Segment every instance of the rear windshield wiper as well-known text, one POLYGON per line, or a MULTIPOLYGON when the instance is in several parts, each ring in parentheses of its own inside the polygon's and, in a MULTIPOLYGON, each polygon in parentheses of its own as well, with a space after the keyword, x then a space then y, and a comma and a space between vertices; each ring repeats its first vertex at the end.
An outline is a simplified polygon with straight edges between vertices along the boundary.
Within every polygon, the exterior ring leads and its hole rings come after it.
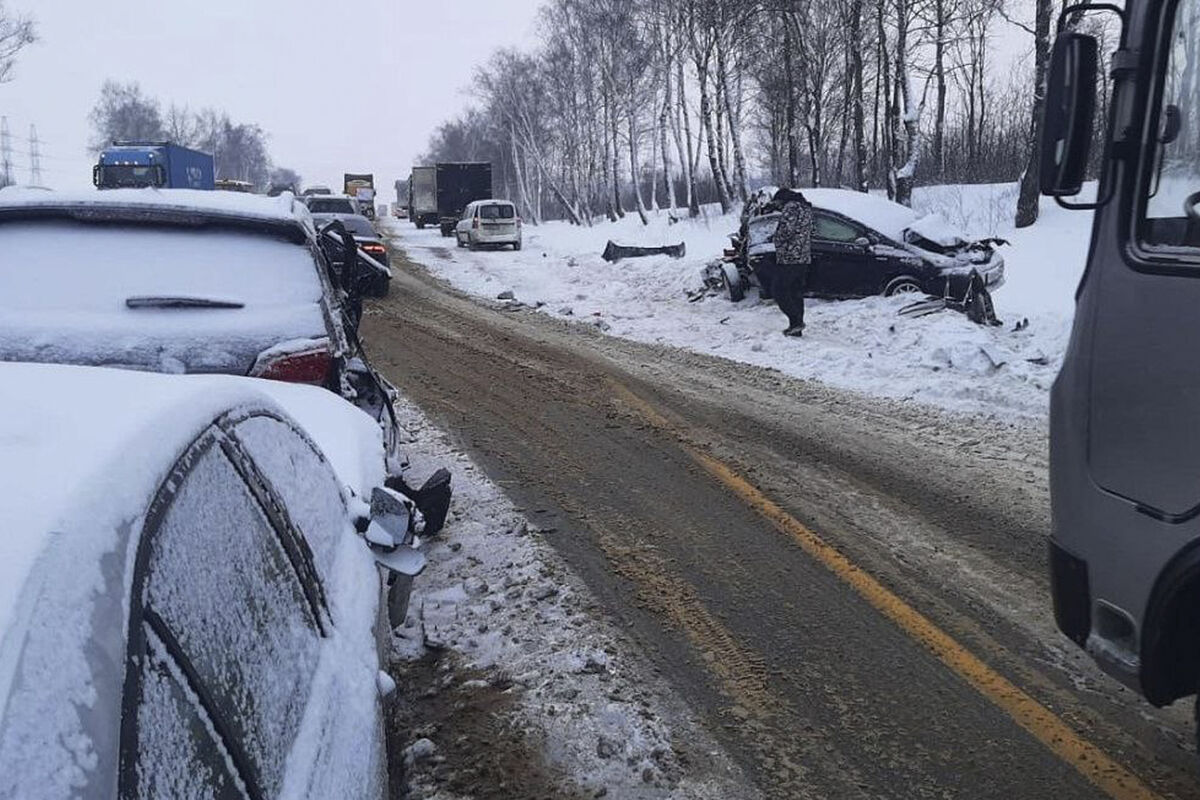
POLYGON ((244 308, 244 303, 236 301, 184 296, 136 296, 125 299, 125 305, 130 309, 153 308, 168 308, 239 309, 244 308))

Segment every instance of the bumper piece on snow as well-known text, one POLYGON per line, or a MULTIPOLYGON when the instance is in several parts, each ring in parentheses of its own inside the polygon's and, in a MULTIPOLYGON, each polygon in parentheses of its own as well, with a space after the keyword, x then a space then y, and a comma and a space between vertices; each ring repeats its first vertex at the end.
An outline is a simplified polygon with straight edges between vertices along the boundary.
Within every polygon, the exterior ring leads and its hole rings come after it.
POLYGON ((660 246, 635 246, 621 245, 609 240, 602 255, 603 260, 610 262, 616 262, 624 258, 641 257, 656 255, 667 255, 674 258, 683 258, 686 254, 686 248, 684 243, 660 246))

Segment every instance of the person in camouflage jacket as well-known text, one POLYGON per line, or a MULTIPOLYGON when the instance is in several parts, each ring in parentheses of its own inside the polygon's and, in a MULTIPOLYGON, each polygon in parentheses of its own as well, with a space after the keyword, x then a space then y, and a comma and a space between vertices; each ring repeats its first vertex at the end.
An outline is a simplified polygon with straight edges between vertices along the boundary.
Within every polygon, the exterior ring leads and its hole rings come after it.
POLYGON ((776 263, 771 292, 780 308, 788 317, 788 326, 784 331, 784 335, 800 337, 804 328, 804 298, 811 259, 811 248, 813 225, 813 214, 811 205, 800 191, 781 188, 772 201, 783 208, 773 239, 775 247, 776 263))

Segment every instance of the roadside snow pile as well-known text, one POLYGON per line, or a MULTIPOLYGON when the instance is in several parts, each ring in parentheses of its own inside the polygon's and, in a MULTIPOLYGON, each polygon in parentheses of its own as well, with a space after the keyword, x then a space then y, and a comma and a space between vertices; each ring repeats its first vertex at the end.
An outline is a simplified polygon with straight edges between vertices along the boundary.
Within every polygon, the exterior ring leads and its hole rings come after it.
POLYGON ((671 224, 663 211, 644 228, 635 215, 587 229, 557 222, 525 227, 524 250, 475 252, 455 248, 454 240, 392 220, 387 230, 412 258, 460 289, 487 299, 505 298, 555 316, 589 323, 612 335, 686 348, 873 395, 910 400, 964 413, 1039 420, 1046 416, 1048 390, 1058 370, 1073 316, 1073 293, 1086 257, 1091 215, 1067 212, 1048 202, 1042 204, 1042 219, 1030 229, 1013 230, 1016 184, 929 187, 915 191, 914 210, 919 214, 938 213, 968 234, 1001 236, 1012 243, 1000 250, 1006 261, 1007 283, 993 295, 1002 327, 985 329, 950 311, 910 320, 895 313, 908 301, 899 298, 809 302, 804 339, 787 339, 780 335, 785 320, 772 301, 764 302, 752 291, 740 304, 712 296, 690 303, 687 293, 699 289, 701 267, 721 254, 738 222, 736 212, 723 216, 709 208, 701 218, 671 224), (608 240, 637 245, 687 244, 686 258, 658 256, 605 263, 600 256, 608 240))
POLYGON ((393 752, 405 766, 403 797, 451 799, 507 789, 508 796, 652 798, 755 798, 723 753, 626 640, 606 622, 591 595, 543 538, 555 532, 538 530, 414 406, 398 405, 401 423, 414 440, 405 447, 417 470, 454 460, 455 501, 445 531, 425 544, 429 565, 414 585, 407 623, 393 639, 393 672, 400 687, 391 735, 393 752))

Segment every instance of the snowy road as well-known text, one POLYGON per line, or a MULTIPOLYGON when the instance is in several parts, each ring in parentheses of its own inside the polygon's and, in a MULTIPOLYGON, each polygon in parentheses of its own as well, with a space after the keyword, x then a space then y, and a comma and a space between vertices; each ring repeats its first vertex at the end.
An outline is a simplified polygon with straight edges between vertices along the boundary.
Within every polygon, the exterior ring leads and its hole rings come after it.
POLYGON ((538 313, 479 305, 397 258, 391 298, 371 307, 362 327, 375 361, 436 422, 446 428, 517 504, 531 511, 548 541, 768 797, 1184 797, 1195 791, 1188 716, 1182 709, 1153 712, 1101 675, 1054 631, 1043 566, 1048 512, 1044 442, 1036 426, 981 426, 909 403, 865 399, 754 367, 669 348, 612 338, 538 313))

